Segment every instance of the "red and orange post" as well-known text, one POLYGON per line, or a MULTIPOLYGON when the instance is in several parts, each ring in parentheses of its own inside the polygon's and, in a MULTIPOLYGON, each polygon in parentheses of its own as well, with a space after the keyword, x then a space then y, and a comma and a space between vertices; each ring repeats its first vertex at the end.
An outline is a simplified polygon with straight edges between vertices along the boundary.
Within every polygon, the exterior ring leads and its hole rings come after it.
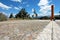
POLYGON ((52 5, 51 8, 51 19, 50 17, 51 21, 54 20, 54 5, 52 5))

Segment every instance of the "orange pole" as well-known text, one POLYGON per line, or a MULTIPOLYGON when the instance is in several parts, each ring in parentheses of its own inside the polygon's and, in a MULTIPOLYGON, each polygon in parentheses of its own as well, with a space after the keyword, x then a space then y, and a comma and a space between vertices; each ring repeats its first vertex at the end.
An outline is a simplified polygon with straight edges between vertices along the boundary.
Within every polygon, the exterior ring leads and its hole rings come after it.
POLYGON ((54 5, 52 5, 51 8, 51 21, 54 20, 54 5))

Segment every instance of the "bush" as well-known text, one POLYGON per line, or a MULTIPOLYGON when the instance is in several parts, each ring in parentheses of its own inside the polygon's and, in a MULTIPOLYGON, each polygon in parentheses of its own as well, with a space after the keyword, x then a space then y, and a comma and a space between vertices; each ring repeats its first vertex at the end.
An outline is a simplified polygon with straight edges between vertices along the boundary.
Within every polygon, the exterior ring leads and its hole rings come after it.
POLYGON ((26 12, 25 8, 22 8, 19 12, 19 13, 15 15, 15 18, 19 18, 26 19, 30 17, 30 13, 29 15, 28 12, 26 12))
POLYGON ((7 16, 2 13, 0 13, 0 21, 6 21, 7 20, 7 16))

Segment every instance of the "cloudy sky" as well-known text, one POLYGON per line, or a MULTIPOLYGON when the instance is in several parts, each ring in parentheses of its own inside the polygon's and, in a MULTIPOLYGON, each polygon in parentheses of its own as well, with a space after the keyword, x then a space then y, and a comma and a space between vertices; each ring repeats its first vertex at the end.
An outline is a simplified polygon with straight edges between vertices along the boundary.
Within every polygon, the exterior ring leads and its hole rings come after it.
POLYGON ((50 9, 52 8, 50 8, 52 4, 54 4, 55 10, 54 9, 55 13, 56 14, 60 14, 58 13, 60 10, 60 0, 0 0, 0 12, 2 12, 6 14, 7 16, 11 13, 15 14, 14 15, 20 11, 22 9, 20 8, 25 8, 28 13, 32 15, 33 13, 34 8, 39 16, 44 15, 50 15, 51 14, 50 9))

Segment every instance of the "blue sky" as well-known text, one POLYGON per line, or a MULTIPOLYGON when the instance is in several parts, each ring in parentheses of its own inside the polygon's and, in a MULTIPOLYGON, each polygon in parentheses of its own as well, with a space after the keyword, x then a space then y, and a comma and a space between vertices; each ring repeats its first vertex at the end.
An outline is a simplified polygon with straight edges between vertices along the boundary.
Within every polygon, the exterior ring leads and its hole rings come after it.
POLYGON ((23 8, 25 8, 27 12, 31 15, 33 14, 33 13, 34 8, 39 16, 44 15, 50 15, 51 14, 50 10, 51 4, 54 4, 55 8, 55 14, 59 14, 58 13, 60 10, 60 0, 0 0, 0 12, 2 12, 6 14, 8 16, 12 13, 15 15, 16 14, 23 8))

